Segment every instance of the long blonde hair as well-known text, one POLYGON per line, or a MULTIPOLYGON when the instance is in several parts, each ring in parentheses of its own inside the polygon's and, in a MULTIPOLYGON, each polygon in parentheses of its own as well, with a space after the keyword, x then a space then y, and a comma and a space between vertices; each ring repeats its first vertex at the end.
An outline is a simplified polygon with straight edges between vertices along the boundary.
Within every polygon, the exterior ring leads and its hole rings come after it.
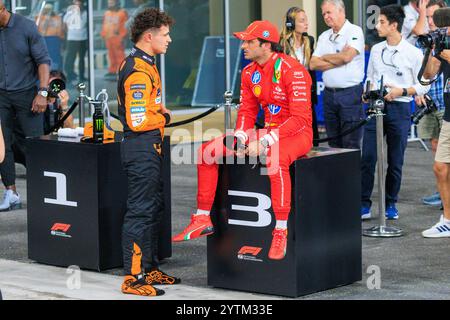
MULTIPOLYGON (((304 10, 297 7, 292 7, 287 13, 284 18, 283 28, 280 37, 280 44, 282 48, 284 53, 289 55, 297 59, 295 52, 295 42, 296 38, 295 29, 295 22, 297 14, 302 12, 306 14, 304 10), (294 25, 289 31, 286 25, 288 17, 294 22, 294 25)), ((301 44, 304 44, 304 53, 305 61, 299 61, 309 67, 312 51, 311 44, 309 37, 305 35, 300 36, 301 44)))

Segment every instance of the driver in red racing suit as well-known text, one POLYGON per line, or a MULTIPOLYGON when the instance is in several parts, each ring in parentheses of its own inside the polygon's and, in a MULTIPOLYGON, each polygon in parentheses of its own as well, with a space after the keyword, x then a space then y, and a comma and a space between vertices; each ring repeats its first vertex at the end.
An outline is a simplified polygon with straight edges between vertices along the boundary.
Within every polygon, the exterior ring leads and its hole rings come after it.
MULTIPOLYGON (((287 238, 287 222, 291 206, 291 181, 289 167, 296 159, 306 154, 312 148, 311 86, 312 82, 308 72, 301 64, 294 59, 277 51, 279 36, 277 28, 268 21, 255 21, 243 32, 234 33, 236 37, 244 41, 242 46, 246 59, 254 61, 242 71, 241 100, 234 136, 248 146, 245 153, 251 156, 267 154, 267 164, 271 187, 271 197, 276 220, 271 247, 268 255, 271 260, 282 260, 286 254, 287 238), (265 128, 257 131, 253 130, 260 104, 264 110, 265 120, 265 128)), ((181 233, 172 239, 176 242, 213 234, 213 226, 209 216, 214 200, 218 177, 218 167, 217 160, 234 153, 223 146, 223 136, 204 144, 199 148, 197 213, 192 215, 190 225, 181 233)))

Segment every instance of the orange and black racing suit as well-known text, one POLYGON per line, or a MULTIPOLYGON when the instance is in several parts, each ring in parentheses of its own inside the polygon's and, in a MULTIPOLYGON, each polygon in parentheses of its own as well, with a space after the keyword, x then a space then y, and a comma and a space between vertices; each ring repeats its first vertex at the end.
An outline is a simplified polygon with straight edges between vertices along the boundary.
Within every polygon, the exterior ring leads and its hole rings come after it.
POLYGON ((162 98, 160 77, 155 64, 155 58, 134 46, 129 56, 122 63, 119 70, 118 92, 119 115, 124 128, 124 140, 121 145, 121 154, 122 164, 128 180, 128 188, 127 211, 124 218, 122 240, 124 263, 124 271, 126 275, 138 275, 158 266, 158 249, 159 225, 163 210, 163 202, 161 172, 162 158, 161 149, 164 127, 170 120, 169 114, 162 114, 161 109, 162 98))

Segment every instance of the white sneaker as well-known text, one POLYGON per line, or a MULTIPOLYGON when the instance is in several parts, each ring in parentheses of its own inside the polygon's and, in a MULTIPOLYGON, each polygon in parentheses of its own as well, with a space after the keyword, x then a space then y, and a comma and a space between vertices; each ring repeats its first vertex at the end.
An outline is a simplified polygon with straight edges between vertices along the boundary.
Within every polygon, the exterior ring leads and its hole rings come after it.
POLYGON ((5 190, 2 203, 0 205, 0 211, 6 211, 11 210, 20 209, 21 207, 20 195, 11 190, 7 189, 9 190, 5 190))
POLYGON ((445 216, 441 215, 440 221, 432 227, 422 232, 423 237, 428 238, 433 238, 450 237, 450 224, 444 222, 444 217, 445 216))

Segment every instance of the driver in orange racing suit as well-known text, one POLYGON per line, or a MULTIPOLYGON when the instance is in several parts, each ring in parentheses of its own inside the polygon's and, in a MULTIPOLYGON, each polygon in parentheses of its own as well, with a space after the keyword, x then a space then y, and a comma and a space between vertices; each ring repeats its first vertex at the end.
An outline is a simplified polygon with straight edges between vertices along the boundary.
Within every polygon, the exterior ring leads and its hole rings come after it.
POLYGON ((124 139, 121 145, 122 166, 127 176, 128 187, 127 210, 124 219, 122 241, 125 279, 122 285, 122 293, 149 296, 163 295, 163 291, 152 286, 162 284, 168 285, 180 283, 180 279, 166 274, 159 269, 158 252, 158 242, 163 205, 161 173, 162 159, 161 148, 164 126, 170 122, 170 112, 162 104, 161 82, 156 65, 156 54, 165 54, 171 41, 169 33, 173 20, 170 16, 155 8, 149 8, 137 15, 131 27, 131 38, 135 45, 130 54, 123 62, 120 67, 118 85, 118 105, 119 115, 124 128, 124 139))
MULTIPOLYGON (((276 27, 268 21, 254 21, 245 31, 233 34, 243 41, 242 47, 246 59, 254 61, 242 71, 241 100, 234 136, 244 144, 249 144, 246 153, 251 156, 267 153, 268 173, 270 179, 272 204, 276 219, 276 223, 269 255, 269 259, 282 260, 286 254, 287 238, 287 222, 291 207, 291 181, 289 167, 296 159, 306 154, 312 148, 311 87, 312 82, 308 72, 297 60, 278 52, 279 33, 276 27), (265 128, 256 132, 253 130, 260 104, 264 108, 265 128)), ((191 216, 191 224, 182 232, 173 238, 175 242, 187 240, 211 234, 214 230, 209 215, 214 199, 218 178, 218 167, 217 160, 234 153, 223 146, 223 136, 203 145, 199 150, 197 212, 191 216)))

